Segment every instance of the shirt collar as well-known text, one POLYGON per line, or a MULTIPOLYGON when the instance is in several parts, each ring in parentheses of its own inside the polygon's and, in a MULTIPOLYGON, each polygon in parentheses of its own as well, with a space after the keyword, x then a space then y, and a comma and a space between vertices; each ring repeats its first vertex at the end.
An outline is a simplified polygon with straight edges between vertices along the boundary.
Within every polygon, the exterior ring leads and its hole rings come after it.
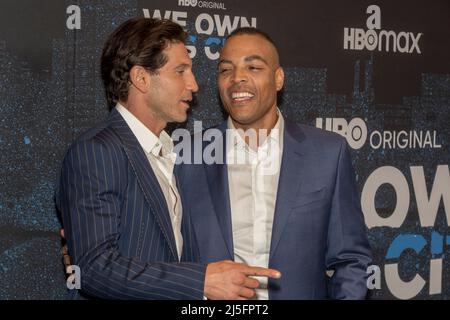
POLYGON ((149 129, 125 107, 118 102, 115 107, 116 109, 121 115, 137 139, 142 148, 148 154, 152 153, 153 155, 158 156, 161 154, 164 156, 173 152, 173 142, 171 138, 166 131, 162 131, 159 137, 158 137, 149 129))

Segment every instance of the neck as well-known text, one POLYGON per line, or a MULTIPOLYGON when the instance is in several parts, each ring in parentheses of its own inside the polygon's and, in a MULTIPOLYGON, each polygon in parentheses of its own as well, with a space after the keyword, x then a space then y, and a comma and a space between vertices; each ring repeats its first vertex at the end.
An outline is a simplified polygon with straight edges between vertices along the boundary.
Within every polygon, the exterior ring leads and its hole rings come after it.
POLYGON ((246 143, 249 147, 253 149, 257 146, 261 146, 269 135, 271 131, 275 126, 278 120, 279 115, 276 104, 272 110, 262 118, 254 123, 248 124, 239 123, 232 118, 231 119, 233 124, 236 129, 241 129, 239 132, 246 143), (256 146, 254 144, 254 139, 252 134, 249 133, 253 130, 256 134, 256 146), (242 129, 244 134, 243 137, 241 131, 242 129))
POLYGON ((140 106, 140 104, 129 101, 126 102, 120 101, 120 104, 126 108, 129 111, 140 121, 151 131, 158 137, 159 137, 161 133, 167 125, 165 122, 156 120, 155 115, 148 108, 140 106))

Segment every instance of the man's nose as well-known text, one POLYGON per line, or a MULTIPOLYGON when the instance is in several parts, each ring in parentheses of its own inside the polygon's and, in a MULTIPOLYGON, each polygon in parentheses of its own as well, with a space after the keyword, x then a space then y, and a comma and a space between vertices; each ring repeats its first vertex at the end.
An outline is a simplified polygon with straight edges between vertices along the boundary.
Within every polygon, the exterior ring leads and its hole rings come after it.
POLYGON ((191 73, 191 75, 187 83, 187 89, 193 92, 197 92, 199 90, 199 86, 198 85, 195 77, 193 73, 191 73))
POLYGON ((244 70, 240 68, 236 68, 233 73, 232 77, 232 81, 235 83, 246 82, 248 79, 247 74, 244 70))

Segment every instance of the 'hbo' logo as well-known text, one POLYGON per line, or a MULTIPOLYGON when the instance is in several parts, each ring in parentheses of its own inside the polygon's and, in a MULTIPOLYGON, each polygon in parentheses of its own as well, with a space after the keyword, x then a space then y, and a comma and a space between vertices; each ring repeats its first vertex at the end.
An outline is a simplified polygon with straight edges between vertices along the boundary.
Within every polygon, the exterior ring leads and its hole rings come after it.
POLYGON ((325 118, 325 128, 322 123, 324 122, 322 118, 316 118, 316 127, 337 133, 341 135, 346 138, 347 142, 352 149, 360 149, 365 143, 367 139, 367 127, 364 121, 360 118, 354 118, 349 122, 343 118, 325 118))
POLYGON ((179 0, 178 3, 179 6, 191 6, 193 7, 197 6, 197 0, 179 0))

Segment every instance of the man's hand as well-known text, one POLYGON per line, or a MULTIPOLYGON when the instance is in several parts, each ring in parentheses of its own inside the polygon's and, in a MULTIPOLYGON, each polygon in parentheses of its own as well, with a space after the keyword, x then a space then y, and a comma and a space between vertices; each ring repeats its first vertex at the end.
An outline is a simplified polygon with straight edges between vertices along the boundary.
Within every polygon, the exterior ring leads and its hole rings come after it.
POLYGON ((67 267, 71 265, 71 262, 70 257, 68 251, 68 247, 66 242, 65 239, 64 229, 62 229, 61 228, 60 233, 62 240, 62 247, 61 252, 63 256, 63 263, 65 268, 63 269, 67 270, 67 267))
POLYGON ((259 286, 259 281, 250 277, 251 276, 263 276, 277 279, 281 277, 281 273, 277 270, 251 266, 241 263, 237 263, 227 260, 208 264, 206 271, 204 290, 204 294, 208 299, 217 300, 243 300, 252 298, 255 294, 254 289, 259 286))

